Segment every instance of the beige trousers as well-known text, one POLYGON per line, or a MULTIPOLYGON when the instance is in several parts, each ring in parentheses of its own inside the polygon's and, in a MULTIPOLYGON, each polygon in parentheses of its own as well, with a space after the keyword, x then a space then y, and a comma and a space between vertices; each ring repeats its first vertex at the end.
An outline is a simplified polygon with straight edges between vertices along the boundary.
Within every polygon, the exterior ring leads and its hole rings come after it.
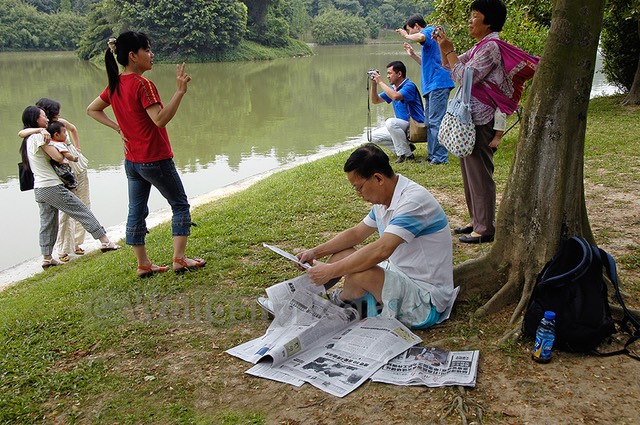
MULTIPOLYGON (((59 221, 59 226, 55 250, 59 255, 64 253, 69 254, 74 253, 75 247, 80 245, 84 242, 86 235, 85 228, 65 213, 60 212, 59 221)), ((86 169, 79 172, 75 173, 78 184, 75 194, 85 205, 90 208, 90 199, 89 184, 87 171, 86 169)))

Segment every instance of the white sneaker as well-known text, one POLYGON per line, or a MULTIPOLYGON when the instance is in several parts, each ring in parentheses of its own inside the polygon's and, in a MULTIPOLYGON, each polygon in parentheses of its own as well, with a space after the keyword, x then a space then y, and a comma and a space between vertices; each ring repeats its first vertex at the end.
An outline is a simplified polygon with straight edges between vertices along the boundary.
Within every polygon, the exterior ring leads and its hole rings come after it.
POLYGON ((344 301, 340 299, 340 295, 342 292, 342 288, 338 288, 334 290, 329 294, 328 293, 328 298, 330 302, 340 307, 344 307, 348 304, 344 302, 344 301))
POLYGON ((266 297, 259 297, 256 301, 257 303, 263 310, 272 315, 275 315, 272 303, 270 299, 266 297))

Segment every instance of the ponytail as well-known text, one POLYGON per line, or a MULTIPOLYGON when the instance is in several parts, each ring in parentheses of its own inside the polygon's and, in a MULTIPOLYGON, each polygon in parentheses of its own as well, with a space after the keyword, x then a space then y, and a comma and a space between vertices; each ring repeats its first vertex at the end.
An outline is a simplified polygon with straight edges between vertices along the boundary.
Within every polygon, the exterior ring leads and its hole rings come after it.
POLYGON ((105 55, 105 67, 107 72, 109 88, 110 95, 112 95, 118 90, 119 80, 119 69, 114 54, 110 48, 107 48, 105 55))

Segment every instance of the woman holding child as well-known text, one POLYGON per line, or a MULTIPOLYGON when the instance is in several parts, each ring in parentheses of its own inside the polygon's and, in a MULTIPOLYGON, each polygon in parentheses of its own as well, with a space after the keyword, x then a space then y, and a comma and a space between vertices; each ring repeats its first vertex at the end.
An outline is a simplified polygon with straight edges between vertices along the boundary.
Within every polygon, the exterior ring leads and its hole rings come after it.
POLYGON ((153 55, 149 38, 143 32, 123 32, 117 39, 110 39, 105 55, 105 62, 108 78, 108 86, 87 108, 88 115, 119 133, 124 143, 125 159, 125 170, 128 182, 129 208, 126 229, 126 243, 132 246, 137 260, 137 273, 141 278, 160 272, 165 272, 167 267, 153 264, 146 251, 145 238, 147 233, 146 218, 149 212, 147 203, 152 185, 156 187, 172 207, 173 269, 177 274, 204 266, 207 261, 197 258, 186 258, 185 251, 192 224, 188 199, 172 158, 173 154, 167 132, 165 127, 175 115, 192 77, 185 73, 184 64, 177 66, 177 90, 167 105, 163 105, 154 84, 142 75, 153 68, 153 55), (104 110, 111 106, 117 121, 108 117, 104 110), (118 63, 124 67, 124 72, 120 73, 118 63))
MULTIPOLYGON (((59 122, 64 126, 67 136, 64 143, 71 155, 78 158, 78 160, 69 162, 77 183, 74 193, 90 209, 90 198, 88 174, 88 161, 81 152, 77 128, 70 122, 60 116, 61 105, 57 101, 46 98, 40 98, 35 105, 44 111, 50 123, 59 122)), ((59 260, 66 263, 70 258, 69 254, 83 255, 85 251, 80 246, 85 240, 85 229, 68 215, 63 212, 60 216, 56 247, 59 260)), ((23 129, 18 134, 23 138, 35 132, 39 133, 40 129, 23 129)))
POLYGON ((58 217, 59 211, 64 212, 80 223, 96 239, 100 239, 102 252, 119 249, 120 247, 109 240, 104 229, 87 206, 73 193, 65 187, 49 162, 53 160, 60 162, 63 156, 57 149, 46 141, 44 134, 48 124, 48 119, 44 111, 36 106, 29 106, 24 111, 22 115, 24 129, 38 129, 42 131, 34 131, 23 139, 20 151, 23 163, 28 165, 34 176, 34 187, 35 199, 40 209, 40 231, 39 238, 43 260, 42 265, 44 269, 61 264, 51 257, 58 229, 58 217))

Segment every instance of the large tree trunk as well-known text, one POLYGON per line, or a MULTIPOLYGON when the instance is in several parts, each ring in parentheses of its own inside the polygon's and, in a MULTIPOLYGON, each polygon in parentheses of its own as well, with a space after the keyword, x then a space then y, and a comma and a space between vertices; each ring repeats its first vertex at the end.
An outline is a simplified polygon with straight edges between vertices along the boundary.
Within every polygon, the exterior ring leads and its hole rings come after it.
MULTIPOLYGON (((624 105, 640 105, 640 58, 639 56, 633 82, 631 87, 628 93, 622 103, 624 105)), ((638 32, 640 36, 640 19, 638 19, 638 32)))
POLYGON ((587 112, 605 0, 556 0, 553 7, 551 29, 527 101, 514 160, 497 217, 496 240, 489 253, 484 257, 463 263, 454 270, 454 281, 462 287, 462 296, 477 295, 493 295, 490 299, 476 314, 492 313, 509 304, 518 303, 512 317, 512 322, 516 321, 526 306, 537 275, 545 263, 555 252, 561 239, 573 235, 581 235, 592 240, 585 204, 583 181, 583 159, 587 112))

